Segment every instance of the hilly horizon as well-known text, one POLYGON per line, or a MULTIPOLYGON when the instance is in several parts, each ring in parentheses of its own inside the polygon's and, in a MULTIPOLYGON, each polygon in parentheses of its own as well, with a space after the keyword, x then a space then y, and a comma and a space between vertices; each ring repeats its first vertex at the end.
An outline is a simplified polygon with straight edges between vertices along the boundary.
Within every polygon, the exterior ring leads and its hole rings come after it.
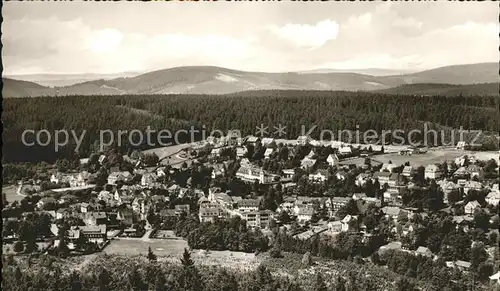
POLYGON ((228 94, 242 91, 259 90, 314 90, 349 91, 372 91, 402 94, 419 94, 423 92, 430 94, 442 93, 451 90, 456 93, 462 90, 459 85, 465 85, 465 90, 473 95, 476 89, 479 93, 498 94, 498 62, 447 66, 413 73, 377 76, 350 72, 338 72, 325 70, 281 73, 249 72, 211 66, 192 66, 178 67, 149 72, 144 74, 106 79, 90 80, 67 86, 48 87, 32 82, 3 77, 4 85, 2 92, 4 97, 24 97, 78 95, 110 95, 143 94, 228 94), (488 86, 470 86, 468 85, 494 83, 488 86), (415 84, 424 84, 419 87, 411 86, 415 84), (433 86, 429 84, 441 84, 441 86, 433 86))

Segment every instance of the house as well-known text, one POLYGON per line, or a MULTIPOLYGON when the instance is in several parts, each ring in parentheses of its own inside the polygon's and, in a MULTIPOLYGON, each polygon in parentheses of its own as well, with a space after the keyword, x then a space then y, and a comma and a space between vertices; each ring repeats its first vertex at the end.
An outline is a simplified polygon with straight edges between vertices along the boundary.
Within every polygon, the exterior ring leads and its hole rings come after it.
POLYGON ((348 175, 348 173, 342 170, 342 171, 335 172, 337 173, 335 175, 338 180, 343 180, 347 179, 348 175))
POLYGON ((292 179, 295 174, 295 169, 285 169, 283 170, 282 171, 282 177, 285 179, 292 179))
POLYGON ((389 179, 391 175, 391 173, 387 172, 376 172, 373 174, 373 178, 378 180, 381 186, 382 186, 387 183, 387 184, 389 183, 389 179))
POLYGON ((236 177, 239 178, 244 181, 249 182, 253 182, 257 181, 262 184, 267 183, 269 183, 273 181, 273 176, 270 175, 260 168, 256 167, 252 165, 241 165, 239 169, 238 169, 236 173, 236 177))
POLYGON ((429 248, 423 246, 419 246, 415 252, 415 255, 419 255, 428 257, 432 257, 433 255, 432 250, 431 252, 429 248))
POLYGON ((145 173, 141 178, 141 185, 144 186, 151 186, 155 184, 158 178, 158 176, 154 173, 145 173))
POLYGON ((291 213, 293 209, 295 206, 295 198, 291 197, 284 197, 284 201, 278 207, 276 212, 286 211, 287 213, 291 213))
POLYGON ((89 226, 93 226, 102 224, 106 224, 108 220, 105 212, 86 212, 88 213, 84 213, 82 219, 85 224, 89 226))
POLYGON ((106 161, 107 157, 104 155, 100 155, 98 159, 99 164, 101 164, 101 165, 106 161))
POLYGON ((132 203, 132 209, 135 213, 140 215, 140 216, 142 220, 145 216, 147 212, 147 208, 149 208, 144 198, 135 198, 132 203))
POLYGON ((389 204, 396 205, 400 204, 399 203, 400 196, 399 192, 389 189, 383 193, 384 199, 385 202, 389 204))
POLYGON ((471 225, 472 227, 473 222, 473 218, 472 216, 468 216, 464 215, 462 216, 453 216, 452 220, 456 225, 456 227, 457 229, 461 227, 462 227, 466 232, 471 225))
POLYGON ((128 182, 132 179, 132 175, 128 171, 125 171, 121 172, 114 172, 109 175, 107 180, 108 184, 112 185, 116 185, 117 182, 128 182))
POLYGON ((453 176, 458 179, 468 179, 470 175, 466 168, 464 166, 460 166, 453 174, 453 176))
POLYGON ((80 210, 82 213, 86 213, 90 210, 89 208, 89 204, 84 202, 85 203, 81 203, 80 206, 80 210))
POLYGON ((434 164, 432 164, 425 167, 424 178, 427 179, 439 179, 442 175, 442 173, 438 166, 434 164))
POLYGON ((86 226, 81 226, 79 227, 80 231, 80 234, 84 236, 89 241, 95 243, 102 243, 107 240, 107 228, 105 224, 98 224, 100 225, 86 226))
POLYGON ((454 161, 456 165, 460 167, 465 166, 465 164, 466 164, 468 160, 467 156, 463 155, 464 156, 456 157, 454 161))
POLYGON ((203 204, 203 207, 200 207, 198 215, 199 217, 200 222, 214 222, 216 219, 225 217, 226 215, 225 211, 224 210, 221 206, 217 204, 210 203, 208 204, 203 204))
POLYGON ((178 204, 180 205, 175 205, 174 210, 175 208, 176 213, 179 215, 184 212, 184 213, 189 214, 190 212, 190 205, 188 204, 178 204))
POLYGON ((352 197, 353 200, 362 200, 368 197, 366 195, 365 193, 354 193, 352 197))
POLYGON ((165 167, 160 167, 156 169, 156 174, 158 178, 165 177, 166 175, 166 171, 165 167))
POLYGON ((310 181, 315 182, 323 182, 327 180, 328 178, 328 171, 324 170, 318 170, 314 173, 309 175, 308 177, 310 181))
POLYGON ((499 204, 500 200, 500 191, 496 190, 498 191, 492 191, 486 196, 485 200, 487 203, 495 206, 499 204))
POLYGON ((220 204, 221 205, 225 208, 232 208, 233 202, 232 198, 226 193, 220 192, 216 192, 218 193, 209 194, 209 200, 214 203, 220 204))
POLYGON ((344 144, 340 141, 334 141, 336 140, 332 141, 331 140, 330 147, 334 149, 338 149, 344 146, 344 144))
POLYGON ((315 165, 316 161, 316 159, 313 159, 305 157, 301 162, 301 168, 306 169, 311 168, 315 165))
POLYGON ((310 221, 314 213, 314 209, 312 207, 304 206, 305 207, 300 207, 300 208, 297 214, 297 221, 300 223, 304 223, 310 221))
POLYGON ((245 143, 249 144, 254 145, 258 142, 259 142, 260 139, 258 137, 252 136, 248 136, 245 141, 245 143))
POLYGON ((352 198, 344 197, 332 197, 331 200, 331 206, 334 211, 336 211, 345 206, 351 199, 352 198))
POLYGON ((489 277, 489 278, 491 282, 495 282, 498 285, 500 285, 500 271, 498 271, 498 272, 489 277))
POLYGON ((338 154, 331 154, 327 157, 327 161, 328 165, 334 167, 332 166, 337 166, 339 164, 340 160, 338 156, 336 155, 338 154))
POLYGON ((475 181, 467 181, 462 185, 465 194, 468 194, 469 190, 474 190, 478 191, 482 189, 483 187, 482 183, 475 181))
POLYGON ((361 198, 361 200, 362 200, 366 203, 372 203, 379 207, 381 207, 381 200, 378 199, 373 197, 364 197, 366 198, 361 198))
POLYGON ((377 172, 373 175, 374 179, 378 179, 379 182, 382 186, 387 183, 389 187, 395 187, 403 185, 403 182, 402 175, 397 173, 383 172, 377 172))
POLYGON ((274 150, 273 148, 267 148, 264 153, 264 158, 269 159, 272 154, 273 154, 274 150))
POLYGON ((58 184, 66 182, 69 182, 69 176, 59 172, 56 173, 51 175, 50 182, 53 183, 58 184))
POLYGON ((242 158, 243 157, 248 153, 248 149, 245 147, 237 147, 236 150, 236 154, 238 158, 242 158))
POLYGON ((210 153, 210 157, 215 158, 215 157, 219 157, 220 156, 222 152, 222 148, 216 148, 212 149, 210 153))
POLYGON ((115 195, 112 193, 108 191, 103 190, 98 193, 98 200, 101 200, 107 203, 115 199, 115 195))
POLYGON ((309 136, 303 135, 305 136, 299 136, 296 141, 296 144, 299 145, 303 146, 307 145, 311 142, 311 138, 309 136))
POLYGON ((386 206, 381 209, 381 210, 386 216, 387 218, 391 218, 395 220, 397 219, 401 211, 401 208, 392 206, 386 206))
POLYGON ((132 209, 127 207, 128 208, 123 208, 118 210, 117 215, 117 220, 121 222, 124 226, 128 227, 132 226, 134 222, 134 218, 133 211, 132 209))
POLYGON ((328 223, 328 227, 329 231, 336 232, 341 232, 342 230, 342 222, 340 221, 332 221, 328 223))
POLYGON ((464 210, 465 213, 471 215, 475 213, 476 208, 481 208, 481 205, 476 201, 470 201, 465 205, 464 210))
POLYGON ((42 209, 48 206, 49 205, 55 205, 57 204, 57 200, 55 198, 51 197, 42 197, 37 203, 37 208, 42 209))
POLYGON ((274 142, 274 139, 272 138, 262 138, 261 143, 264 146, 266 146, 274 142))
POLYGON ((257 211, 259 208, 260 200, 258 199, 243 199, 237 203, 237 207, 240 212, 251 211, 257 211))
POLYGON ((363 187, 371 177, 371 175, 367 173, 360 173, 360 174, 356 176, 356 180, 355 182, 356 186, 361 187, 363 187))
POLYGON ((484 173, 481 167, 477 165, 474 164, 470 165, 469 165, 466 170, 472 180, 474 178, 481 179, 484 177, 484 173))
POLYGON ((342 225, 341 230, 342 232, 353 231, 357 231, 358 227, 358 220, 357 216, 347 215, 342 219, 341 224, 342 225))
POLYGON ((242 219, 246 221, 248 227, 255 228, 259 228, 263 229, 268 227, 269 225, 270 220, 272 217, 272 211, 268 210, 261 210, 259 211, 254 211, 236 212, 236 215, 239 215, 242 219))
POLYGON ((456 149, 461 150, 465 150, 465 148, 469 145, 464 141, 459 141, 456 146, 456 149))
POLYGON ((211 175, 212 179, 218 178, 219 177, 223 177, 225 174, 225 168, 223 164, 214 164, 212 167, 212 171, 211 175))
POLYGON ((411 166, 404 166, 404 167, 401 174, 406 177, 412 177, 414 175, 415 171, 413 167, 411 166))
POLYGON ((341 146, 338 150, 339 154, 342 155, 351 155, 352 153, 352 148, 349 146, 341 146))
POLYGON ((90 173, 86 171, 82 171, 75 176, 70 176, 69 183, 70 183, 70 187, 80 187, 88 185, 88 182, 91 176, 91 174, 90 173))
POLYGON ((398 167, 398 166, 392 163, 384 163, 380 169, 381 172, 388 171, 388 172, 392 172, 393 169, 398 167))
POLYGON ((471 264, 471 263, 459 260, 455 261, 449 261, 445 262, 446 266, 450 268, 457 268, 461 271, 466 271, 470 268, 471 264))

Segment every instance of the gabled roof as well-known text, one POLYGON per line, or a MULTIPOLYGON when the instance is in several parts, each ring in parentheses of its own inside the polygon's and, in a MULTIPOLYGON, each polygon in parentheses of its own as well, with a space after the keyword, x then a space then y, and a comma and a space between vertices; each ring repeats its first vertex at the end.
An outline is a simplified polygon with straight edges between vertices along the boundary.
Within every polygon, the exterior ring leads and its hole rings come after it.
POLYGON ((383 213, 387 215, 394 216, 399 215, 399 214, 401 210, 399 207, 396 207, 386 206, 381 209, 383 213))
POLYGON ((260 202, 259 199, 243 199, 238 202, 238 207, 258 207, 260 202))

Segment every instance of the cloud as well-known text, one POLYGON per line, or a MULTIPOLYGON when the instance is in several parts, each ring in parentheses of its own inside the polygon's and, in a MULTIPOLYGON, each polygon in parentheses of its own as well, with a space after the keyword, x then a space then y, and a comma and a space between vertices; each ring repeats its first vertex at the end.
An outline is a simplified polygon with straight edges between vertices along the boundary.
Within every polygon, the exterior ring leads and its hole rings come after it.
POLYGON ((269 26, 269 30, 280 38, 289 41, 298 47, 317 48, 322 46, 329 41, 336 39, 339 30, 339 26, 337 22, 328 19, 319 22, 315 25, 303 24, 292 24, 290 23, 280 27, 275 25, 269 26))
POLYGON ((89 39, 89 43, 87 48, 94 52, 99 53, 107 53, 112 52, 118 49, 124 37, 123 33, 115 29, 109 29, 109 28, 94 32, 90 35, 89 39))
POLYGON ((407 65, 410 64, 419 63, 419 55, 407 55, 399 57, 396 57, 386 53, 381 53, 379 54, 372 54, 360 56, 340 61, 326 63, 319 67, 320 68, 349 69, 362 69, 371 68, 390 69, 394 69, 405 70, 411 68, 407 65))
POLYGON ((350 69, 372 67, 399 69, 425 69, 454 64, 493 61, 498 60, 498 41, 497 6, 485 4, 445 3, 369 3, 358 6, 331 2, 318 6, 286 4, 266 7, 242 4, 230 17, 226 17, 210 4, 201 7, 187 8, 182 4, 183 14, 168 8, 150 8, 133 23, 129 21, 138 8, 120 4, 113 5, 112 10, 120 13, 110 14, 111 8, 95 8, 85 4, 74 12, 74 7, 55 2, 51 8, 33 3, 8 3, 4 8, 2 59, 6 73, 114 73, 126 71, 148 71, 187 65, 212 65, 251 71, 297 71, 324 67, 350 69), (215 18, 219 21, 207 21, 215 18))

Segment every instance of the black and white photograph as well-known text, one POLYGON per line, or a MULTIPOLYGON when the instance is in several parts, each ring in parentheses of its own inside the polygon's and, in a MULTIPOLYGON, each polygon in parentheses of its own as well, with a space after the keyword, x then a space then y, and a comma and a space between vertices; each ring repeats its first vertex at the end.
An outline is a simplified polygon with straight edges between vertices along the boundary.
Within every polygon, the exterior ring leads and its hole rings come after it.
POLYGON ((1 13, 2 111, 2 291, 450 291, 500 291, 499 207, 500 51, 500 4, 492 1, 197 1, 2 1, 1 13))

